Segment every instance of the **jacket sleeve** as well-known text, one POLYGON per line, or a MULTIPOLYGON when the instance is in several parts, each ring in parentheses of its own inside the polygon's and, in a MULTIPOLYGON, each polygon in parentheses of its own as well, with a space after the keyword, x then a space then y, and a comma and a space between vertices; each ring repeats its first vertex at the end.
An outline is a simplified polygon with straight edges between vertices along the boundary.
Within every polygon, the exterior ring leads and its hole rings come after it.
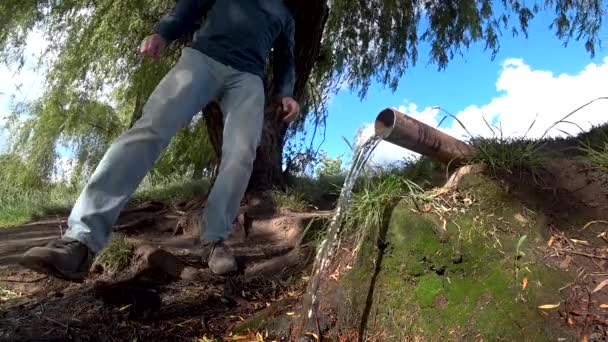
POLYGON ((166 40, 169 42, 179 38, 189 31, 193 29, 197 19, 201 17, 205 11, 208 11, 211 6, 215 3, 215 0, 179 0, 171 13, 165 16, 158 22, 154 28, 154 32, 161 35, 166 40))
POLYGON ((276 95, 280 97, 292 97, 294 89, 295 77, 294 42, 295 28, 294 20, 290 17, 282 31, 275 42, 273 55, 274 59, 273 73, 274 87, 276 95))

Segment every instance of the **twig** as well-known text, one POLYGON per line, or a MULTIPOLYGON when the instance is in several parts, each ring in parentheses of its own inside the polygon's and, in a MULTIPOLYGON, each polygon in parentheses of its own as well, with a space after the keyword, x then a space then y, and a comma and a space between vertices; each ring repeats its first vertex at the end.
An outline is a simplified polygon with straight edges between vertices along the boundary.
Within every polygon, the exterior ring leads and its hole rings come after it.
POLYGON ((587 305, 585 318, 585 322, 583 330, 581 333, 581 341, 586 341, 588 340, 588 336, 589 319, 591 315, 589 311, 590 311, 591 303, 591 294, 589 290, 585 286, 585 290, 587 294, 587 305))
POLYGON ((134 227, 150 221, 153 221, 153 217, 151 217, 147 216, 142 218, 136 219, 134 220, 121 225, 117 225, 113 227, 113 230, 118 231, 118 230, 122 230, 132 228, 134 227))
POLYGON ((595 255, 593 254, 582 252, 575 250, 570 250, 559 248, 555 248, 556 250, 561 252, 574 254, 588 257, 593 258, 599 259, 608 260, 608 256, 595 255))
POLYGON ((47 317, 41 317, 44 319, 52 323, 54 323, 66 329, 66 330, 69 329, 69 326, 65 324, 52 319, 47 317))
POLYGON ((592 225, 600 223, 603 224, 607 224, 608 226, 608 221, 598 220, 593 220, 595 221, 591 221, 586 224, 580 229, 581 231, 587 228, 592 225))

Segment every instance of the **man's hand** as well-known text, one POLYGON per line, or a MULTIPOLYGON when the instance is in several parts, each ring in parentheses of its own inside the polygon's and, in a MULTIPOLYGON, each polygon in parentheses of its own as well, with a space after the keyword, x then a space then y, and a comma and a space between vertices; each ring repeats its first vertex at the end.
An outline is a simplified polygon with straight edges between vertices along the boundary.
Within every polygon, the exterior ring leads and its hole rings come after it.
POLYGON ((142 43, 140 48, 140 52, 145 56, 150 57, 154 59, 159 59, 162 55, 164 51, 166 46, 166 42, 164 38, 163 38, 158 34, 152 34, 144 39, 142 43))
POLYGON ((300 107, 298 103, 294 98, 290 97, 283 97, 281 100, 282 108, 281 108, 283 113, 284 113, 283 121, 289 123, 295 120, 297 117, 299 113, 300 109, 300 107))

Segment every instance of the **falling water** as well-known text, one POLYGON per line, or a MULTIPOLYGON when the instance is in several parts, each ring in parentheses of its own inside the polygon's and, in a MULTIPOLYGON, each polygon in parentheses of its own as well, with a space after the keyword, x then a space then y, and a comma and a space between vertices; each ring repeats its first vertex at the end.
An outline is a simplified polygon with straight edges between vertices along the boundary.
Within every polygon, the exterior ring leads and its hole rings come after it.
POLYGON ((300 327, 300 332, 305 333, 314 315, 316 315, 319 302, 318 291, 321 280, 331 262, 339 243, 339 238, 343 224, 344 217, 349 204, 355 182, 372 153, 382 140, 382 136, 374 135, 365 142, 355 151, 351 167, 344 182, 337 204, 335 211, 325 238, 321 243, 314 262, 312 274, 304 300, 301 316, 302 321, 300 327))

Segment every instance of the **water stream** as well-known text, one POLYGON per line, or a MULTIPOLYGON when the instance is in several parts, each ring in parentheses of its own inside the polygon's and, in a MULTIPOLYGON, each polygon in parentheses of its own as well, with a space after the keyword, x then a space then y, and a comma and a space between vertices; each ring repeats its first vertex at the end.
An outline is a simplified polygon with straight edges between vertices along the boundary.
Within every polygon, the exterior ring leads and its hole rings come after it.
POLYGON ((318 292, 321 281, 326 274, 329 265, 330 265, 339 244, 343 223, 349 204, 353 188, 358 177, 375 149, 382 140, 382 136, 374 135, 356 149, 354 153, 350 169, 345 180, 337 203, 336 208, 324 240, 320 244, 314 263, 311 277, 303 303, 301 318, 300 330, 301 334, 310 331, 310 327, 316 327, 310 323, 316 322, 316 315, 320 300, 318 292))

